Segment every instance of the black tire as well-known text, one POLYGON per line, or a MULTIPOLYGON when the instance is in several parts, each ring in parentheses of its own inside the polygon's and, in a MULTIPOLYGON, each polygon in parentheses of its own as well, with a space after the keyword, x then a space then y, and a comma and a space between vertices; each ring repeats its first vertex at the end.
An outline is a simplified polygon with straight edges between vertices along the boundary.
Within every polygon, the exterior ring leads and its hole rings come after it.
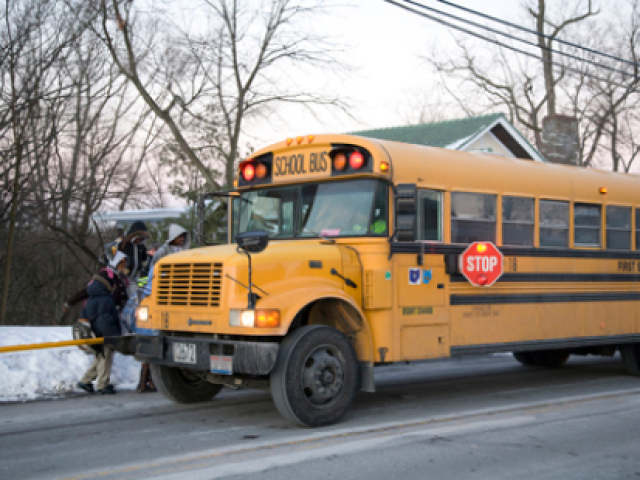
POLYGON ((211 383, 201 379, 194 373, 183 369, 161 365, 150 364, 151 375, 155 386, 164 396, 173 401, 179 403, 196 403, 210 400, 222 390, 222 385, 211 383))
POLYGON ((531 357, 536 365, 547 368, 561 368, 567 361, 569 359, 570 353, 563 350, 544 350, 542 351, 536 351, 530 352, 531 357))
POLYGON ((331 424, 340 420, 349 408, 358 388, 358 364, 353 346, 344 334, 335 329, 324 326, 306 326, 296 330, 282 342, 276 364, 270 378, 270 387, 273 400, 278 410, 285 419, 301 426, 314 427, 331 424))
POLYGON ((630 374, 636 376, 640 376, 640 344, 628 344, 620 347, 621 356, 625 370, 630 374))
POLYGON ((516 360, 520 363, 525 366, 535 366, 536 364, 532 356, 531 352, 525 352, 527 351, 523 352, 513 352, 513 355, 516 360))

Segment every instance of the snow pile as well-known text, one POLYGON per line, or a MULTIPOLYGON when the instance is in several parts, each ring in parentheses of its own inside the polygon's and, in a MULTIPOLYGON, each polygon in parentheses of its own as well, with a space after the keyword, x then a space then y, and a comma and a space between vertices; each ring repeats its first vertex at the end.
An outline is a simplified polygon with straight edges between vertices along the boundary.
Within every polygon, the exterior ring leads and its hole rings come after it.
MULTIPOLYGON (((76 385, 93 360, 93 356, 86 354, 76 347, 67 347, 6 353, 0 353, 0 402, 29 400, 59 396, 74 392, 81 392, 76 385)), ((71 326, 65 327, 0 327, 0 346, 27 344, 72 340, 71 326)), ((116 353, 111 375, 111 383, 115 385, 117 390, 134 390, 139 378, 140 364, 131 357, 116 353)))

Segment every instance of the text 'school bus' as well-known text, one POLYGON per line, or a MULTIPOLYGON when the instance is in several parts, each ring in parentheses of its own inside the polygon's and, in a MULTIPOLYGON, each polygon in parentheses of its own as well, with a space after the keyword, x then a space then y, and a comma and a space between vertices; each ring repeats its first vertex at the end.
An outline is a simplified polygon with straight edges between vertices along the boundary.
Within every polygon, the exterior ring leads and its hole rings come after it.
POLYGON ((157 330, 158 336, 139 336, 135 358, 151 364, 154 381, 163 394, 179 403, 211 399, 224 385, 269 388, 278 411, 289 421, 310 427, 336 422, 347 412, 357 390, 375 391, 374 365, 481 353, 510 352, 523 364, 558 368, 573 354, 613 355, 619 349, 627 371, 640 376, 640 181, 637 177, 501 157, 339 135, 298 138, 266 147, 241 163, 229 210, 229 244, 194 249, 165 257, 155 267, 151 293, 137 311, 139 326, 157 330))

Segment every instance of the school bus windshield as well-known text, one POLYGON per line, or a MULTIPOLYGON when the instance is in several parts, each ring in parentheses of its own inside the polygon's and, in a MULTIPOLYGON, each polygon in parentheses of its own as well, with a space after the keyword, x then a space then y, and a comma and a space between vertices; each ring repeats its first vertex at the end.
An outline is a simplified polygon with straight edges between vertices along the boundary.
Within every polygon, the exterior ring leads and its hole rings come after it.
POLYGON ((377 180, 361 179, 346 181, 316 183, 246 191, 234 200, 234 235, 248 231, 260 230, 268 232, 271 238, 318 237, 383 236, 388 234, 388 185, 377 180))

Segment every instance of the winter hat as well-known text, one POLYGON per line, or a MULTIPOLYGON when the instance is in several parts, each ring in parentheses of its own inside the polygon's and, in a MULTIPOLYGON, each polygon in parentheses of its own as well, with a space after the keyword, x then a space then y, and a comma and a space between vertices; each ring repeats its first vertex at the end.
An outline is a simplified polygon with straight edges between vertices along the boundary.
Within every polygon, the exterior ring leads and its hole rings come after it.
POLYGON ((124 253, 118 250, 109 263, 109 266, 114 270, 116 270, 118 265, 122 260, 125 260, 129 257, 124 253))
POLYGON ((142 221, 135 221, 131 226, 129 230, 128 231, 127 235, 137 234, 138 236, 143 235, 144 237, 144 235, 148 236, 148 231, 146 226, 144 222, 142 221))

